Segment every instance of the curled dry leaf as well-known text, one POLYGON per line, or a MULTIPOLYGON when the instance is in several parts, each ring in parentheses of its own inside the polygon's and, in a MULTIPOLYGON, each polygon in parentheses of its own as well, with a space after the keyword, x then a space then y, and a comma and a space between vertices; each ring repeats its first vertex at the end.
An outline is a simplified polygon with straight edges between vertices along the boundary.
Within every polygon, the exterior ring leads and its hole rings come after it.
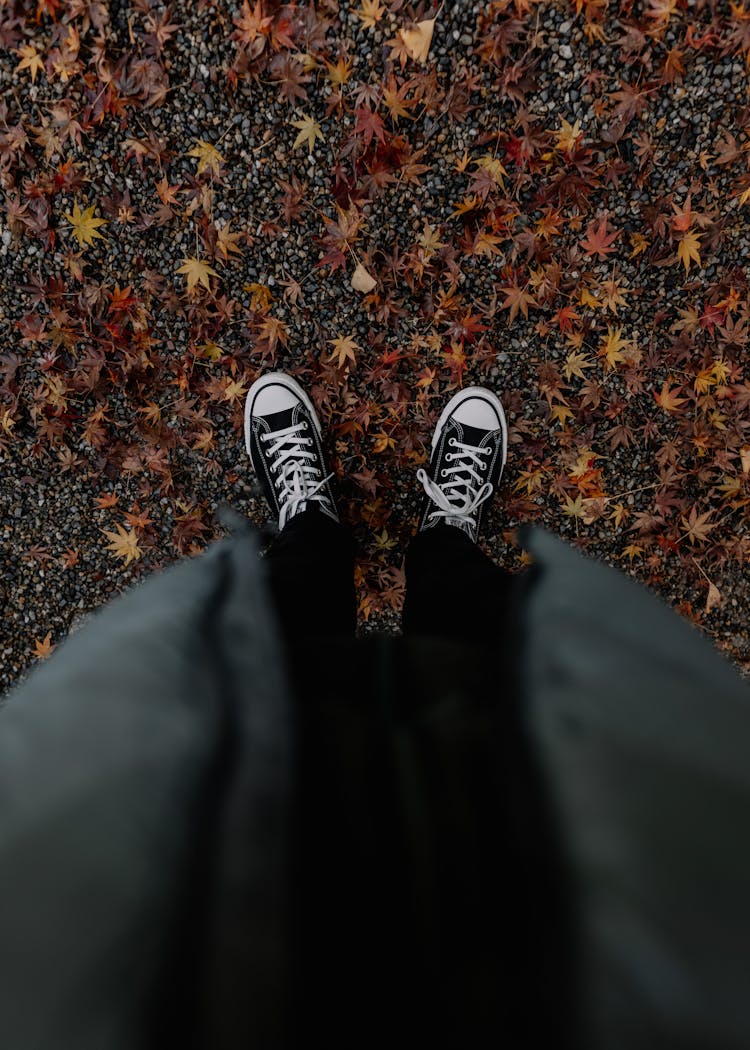
POLYGON ((371 276, 362 263, 358 263, 351 280, 351 285, 354 290, 367 294, 375 287, 377 283, 376 279, 371 276))
POLYGON ((722 601, 722 597, 721 593, 714 583, 709 581, 709 585, 705 608, 706 613, 710 612, 715 607, 719 606, 722 601))
POLYGON ((431 44, 435 23, 435 18, 418 22, 414 29, 400 29, 399 34, 406 50, 412 58, 419 62, 426 62, 431 44))

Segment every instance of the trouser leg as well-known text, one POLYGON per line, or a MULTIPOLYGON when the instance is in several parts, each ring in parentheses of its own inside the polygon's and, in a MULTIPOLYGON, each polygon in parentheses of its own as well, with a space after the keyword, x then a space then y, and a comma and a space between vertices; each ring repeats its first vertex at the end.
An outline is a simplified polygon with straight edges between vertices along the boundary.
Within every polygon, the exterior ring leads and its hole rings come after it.
POLYGON ((356 628, 356 597, 354 583, 355 540, 350 529, 315 511, 301 511, 285 526, 264 554, 273 600, 277 610, 284 639, 291 644, 311 638, 333 635, 353 635, 356 628))
POLYGON ((412 536, 406 552, 406 595, 402 618, 404 635, 428 635, 458 639, 480 644, 492 644, 506 636, 515 596, 519 595, 527 574, 511 574, 499 568, 458 528, 447 525, 412 536))

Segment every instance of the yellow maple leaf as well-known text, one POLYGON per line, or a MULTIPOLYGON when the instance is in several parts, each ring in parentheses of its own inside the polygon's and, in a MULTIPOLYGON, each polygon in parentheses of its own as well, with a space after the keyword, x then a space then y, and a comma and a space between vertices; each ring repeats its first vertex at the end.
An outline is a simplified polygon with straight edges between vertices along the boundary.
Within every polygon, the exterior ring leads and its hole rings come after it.
POLYGON ((625 354, 621 351, 628 348, 630 344, 627 340, 622 339, 622 328, 613 329, 608 327, 607 335, 603 341, 598 352, 598 356, 605 358, 608 370, 615 368, 615 366, 625 360, 625 354))
POLYGON ((379 535, 377 532, 373 532, 374 540, 373 548, 377 551, 386 551, 396 546, 398 542, 397 539, 390 537, 385 527, 384 526, 379 535))
POLYGON ((649 241, 639 232, 631 233, 630 242, 632 250, 629 258, 633 258, 647 250, 649 246, 649 241))
POLYGON ((347 83, 351 74, 352 64, 352 60, 340 57, 335 66, 324 59, 327 70, 327 75, 329 80, 334 87, 341 87, 347 83))
POLYGON ((320 126, 316 120, 310 116, 303 116, 302 120, 290 121, 291 126, 301 129, 293 144, 293 148, 296 149, 306 142, 308 144, 309 154, 312 154, 314 144, 317 138, 325 140, 320 126))
POLYGON ((699 371, 696 375, 694 381, 694 388, 697 394, 706 394, 712 386, 716 385, 716 378, 714 372, 714 363, 712 365, 699 371))
POLYGON ((435 23, 435 18, 419 22, 414 29, 400 29, 399 35, 408 54, 415 60, 422 63, 427 60, 428 55, 432 40, 435 23))
POLYGON ((557 138, 556 145, 556 149, 571 153, 582 133, 579 120, 576 120, 573 126, 565 119, 561 117, 561 129, 555 133, 557 138))
POLYGON ((199 139, 188 155, 198 158, 197 174, 202 174, 205 170, 210 170, 212 174, 218 177, 220 172, 220 166, 225 159, 215 147, 206 141, 199 139))
POLYGON ((327 360, 330 361, 338 356, 337 367, 341 367, 347 359, 356 365, 356 360, 355 351, 360 349, 359 347, 350 336, 343 337, 341 336, 328 341, 334 348, 327 360))
POLYGON ((593 367, 593 363, 585 353, 573 351, 567 355, 563 370, 566 380, 570 380, 573 375, 581 379, 585 379, 584 369, 593 367))
POLYGON ((681 239, 678 245, 677 254, 680 260, 683 264, 687 274, 692 259, 701 267, 701 261, 699 252, 700 240, 700 236, 688 230, 681 239))
POLYGON ((250 310, 256 310, 263 312, 268 309, 274 298, 266 284, 254 283, 243 285, 243 290, 250 293, 251 297, 250 306, 250 310))
POLYGON ((94 205, 81 212, 77 201, 75 201, 72 214, 64 213, 64 216, 71 224, 73 234, 82 248, 93 244, 96 238, 107 240, 98 231, 98 227, 106 225, 108 221, 94 216, 94 205))
POLYGON ((424 229, 416 243, 422 248, 426 258, 430 258, 435 252, 444 247, 446 247, 446 243, 441 241, 439 235, 438 230, 433 228, 425 221, 424 229))
POLYGON ((382 17, 385 12, 385 8, 381 7, 380 0, 362 0, 361 7, 356 13, 363 23, 364 28, 374 29, 376 24, 382 17))
POLYGON ((635 544, 629 544, 623 548, 620 556, 621 558, 628 557, 631 562, 633 558, 641 556, 644 552, 644 548, 642 546, 635 544))
POLYGON ((498 159, 489 153, 476 159, 475 164, 478 169, 484 169, 497 185, 504 190, 504 184, 503 177, 508 175, 506 170, 498 159))
POLYGON ((601 309, 603 305, 601 301, 587 288, 584 287, 580 290, 579 301, 582 306, 587 306, 596 309, 601 309))
POLYGON ((574 418, 574 414, 570 408, 563 404, 556 404, 550 409, 551 418, 560 423, 564 429, 566 422, 567 418, 574 418))
POLYGON ((183 265, 177 269, 177 273, 184 274, 187 279, 188 293, 192 292, 196 285, 200 284, 210 291, 210 287, 209 276, 218 276, 217 272, 203 260, 187 257, 183 259, 183 265))
POLYGON ((5 410, 0 418, 0 426, 5 433, 10 437, 17 421, 10 415, 10 410, 5 410))
POLYGON ((223 350, 219 345, 212 341, 208 341, 207 343, 200 345, 199 349, 201 349, 204 357, 212 362, 221 361, 223 357, 223 350))
POLYGON ((232 403, 237 400, 243 399, 247 389, 241 382, 233 379, 227 381, 222 400, 232 403))
POLYGON ((101 530, 110 541, 107 547, 114 555, 123 560, 126 566, 132 561, 139 560, 143 553, 138 545, 138 535, 134 529, 126 529, 118 523, 114 532, 103 529, 101 530))
POLYGON ((583 497, 579 492, 575 500, 572 500, 569 495, 565 494, 565 501, 562 507, 563 512, 570 517, 577 518, 583 517, 585 510, 583 503, 583 497))
POLYGON ((44 69, 44 63, 40 56, 40 54, 32 45, 28 44, 16 49, 17 53, 22 56, 21 60, 18 64, 17 69, 20 70, 28 68, 31 74, 32 83, 34 83, 36 76, 39 71, 44 69))

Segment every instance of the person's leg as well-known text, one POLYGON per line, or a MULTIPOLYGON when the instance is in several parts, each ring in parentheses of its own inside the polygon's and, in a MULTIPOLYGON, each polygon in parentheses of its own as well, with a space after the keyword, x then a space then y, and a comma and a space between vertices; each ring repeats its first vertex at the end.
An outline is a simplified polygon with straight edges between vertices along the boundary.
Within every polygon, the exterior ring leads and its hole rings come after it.
POLYGON ((460 528, 448 525, 417 533, 411 539, 406 552, 406 594, 402 618, 404 635, 427 635, 459 639, 478 644, 492 644, 505 633, 514 604, 513 597, 520 592, 527 574, 512 574, 501 569, 492 562, 460 528))
POLYGON ((349 528, 341 524, 337 508, 335 473, 328 470, 320 421, 311 399, 295 378, 283 372, 269 372, 257 378, 248 391, 245 408, 245 444, 262 492, 281 528, 264 554, 266 574, 280 622, 281 634, 288 644, 301 643, 324 636, 353 636, 356 626, 356 601, 354 583, 355 540, 349 528))
POLYGON ((292 644, 311 638, 334 635, 353 635, 356 627, 356 597, 354 583, 355 540, 350 529, 313 508, 296 514, 274 539, 264 555, 274 602, 278 612, 285 642, 292 644))

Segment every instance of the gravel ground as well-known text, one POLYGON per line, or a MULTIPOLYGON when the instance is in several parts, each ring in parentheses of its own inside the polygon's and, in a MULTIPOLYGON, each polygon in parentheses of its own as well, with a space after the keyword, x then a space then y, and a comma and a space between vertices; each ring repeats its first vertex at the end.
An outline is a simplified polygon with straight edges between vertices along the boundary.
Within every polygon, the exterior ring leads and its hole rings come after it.
POLYGON ((399 631, 405 545, 416 526, 421 488, 415 477, 441 406, 459 384, 486 383, 504 397, 511 440, 503 493, 486 516, 482 548, 514 572, 525 563, 514 529, 530 518, 645 583, 709 636, 743 672, 750 669, 747 484, 750 467, 750 389, 742 370, 748 316, 748 173, 747 23, 721 3, 623 4, 451 3, 439 9, 427 62, 399 58, 398 31, 435 14, 426 4, 384 3, 370 27, 356 5, 327 0, 313 6, 265 2, 243 12, 238 4, 11 0, 0 9, 0 504, 4 557, 0 688, 7 689, 87 614, 137 580, 223 535, 214 513, 225 501, 263 526, 269 513, 254 483, 242 442, 243 393, 269 367, 294 371, 318 406, 343 495, 342 511, 359 538, 360 631, 399 631), (676 257, 678 229, 672 221, 691 199, 701 256, 686 270, 676 257), (90 245, 78 245, 67 219, 77 203, 108 222, 90 245), (610 252, 587 255, 580 241, 603 215, 619 234, 610 252), (621 329, 628 351, 610 370, 596 351, 609 331, 621 329), (205 260, 215 273, 189 296, 181 266, 189 257, 205 260), (342 243, 328 224, 354 202, 362 225, 342 243), (108 547, 118 525, 139 547, 130 563, 108 547), (338 368, 328 340, 352 337, 357 359, 338 368), (361 110, 380 112, 385 141, 368 144, 361 110), (379 281, 366 297, 349 284, 358 261, 379 281), (301 119, 314 117, 323 137, 295 148, 301 119), (505 289, 516 285, 534 297, 529 309, 512 309, 505 289), (680 412, 658 404, 665 383, 685 400, 680 412), (220 151, 216 167, 201 171, 200 140, 220 151), (590 351, 591 368, 571 373, 569 354, 590 351), (30 47, 43 64, 33 82, 29 63, 30 47), (566 126, 575 132, 568 151, 558 141, 566 126), (234 252, 217 235, 240 232, 234 252))

